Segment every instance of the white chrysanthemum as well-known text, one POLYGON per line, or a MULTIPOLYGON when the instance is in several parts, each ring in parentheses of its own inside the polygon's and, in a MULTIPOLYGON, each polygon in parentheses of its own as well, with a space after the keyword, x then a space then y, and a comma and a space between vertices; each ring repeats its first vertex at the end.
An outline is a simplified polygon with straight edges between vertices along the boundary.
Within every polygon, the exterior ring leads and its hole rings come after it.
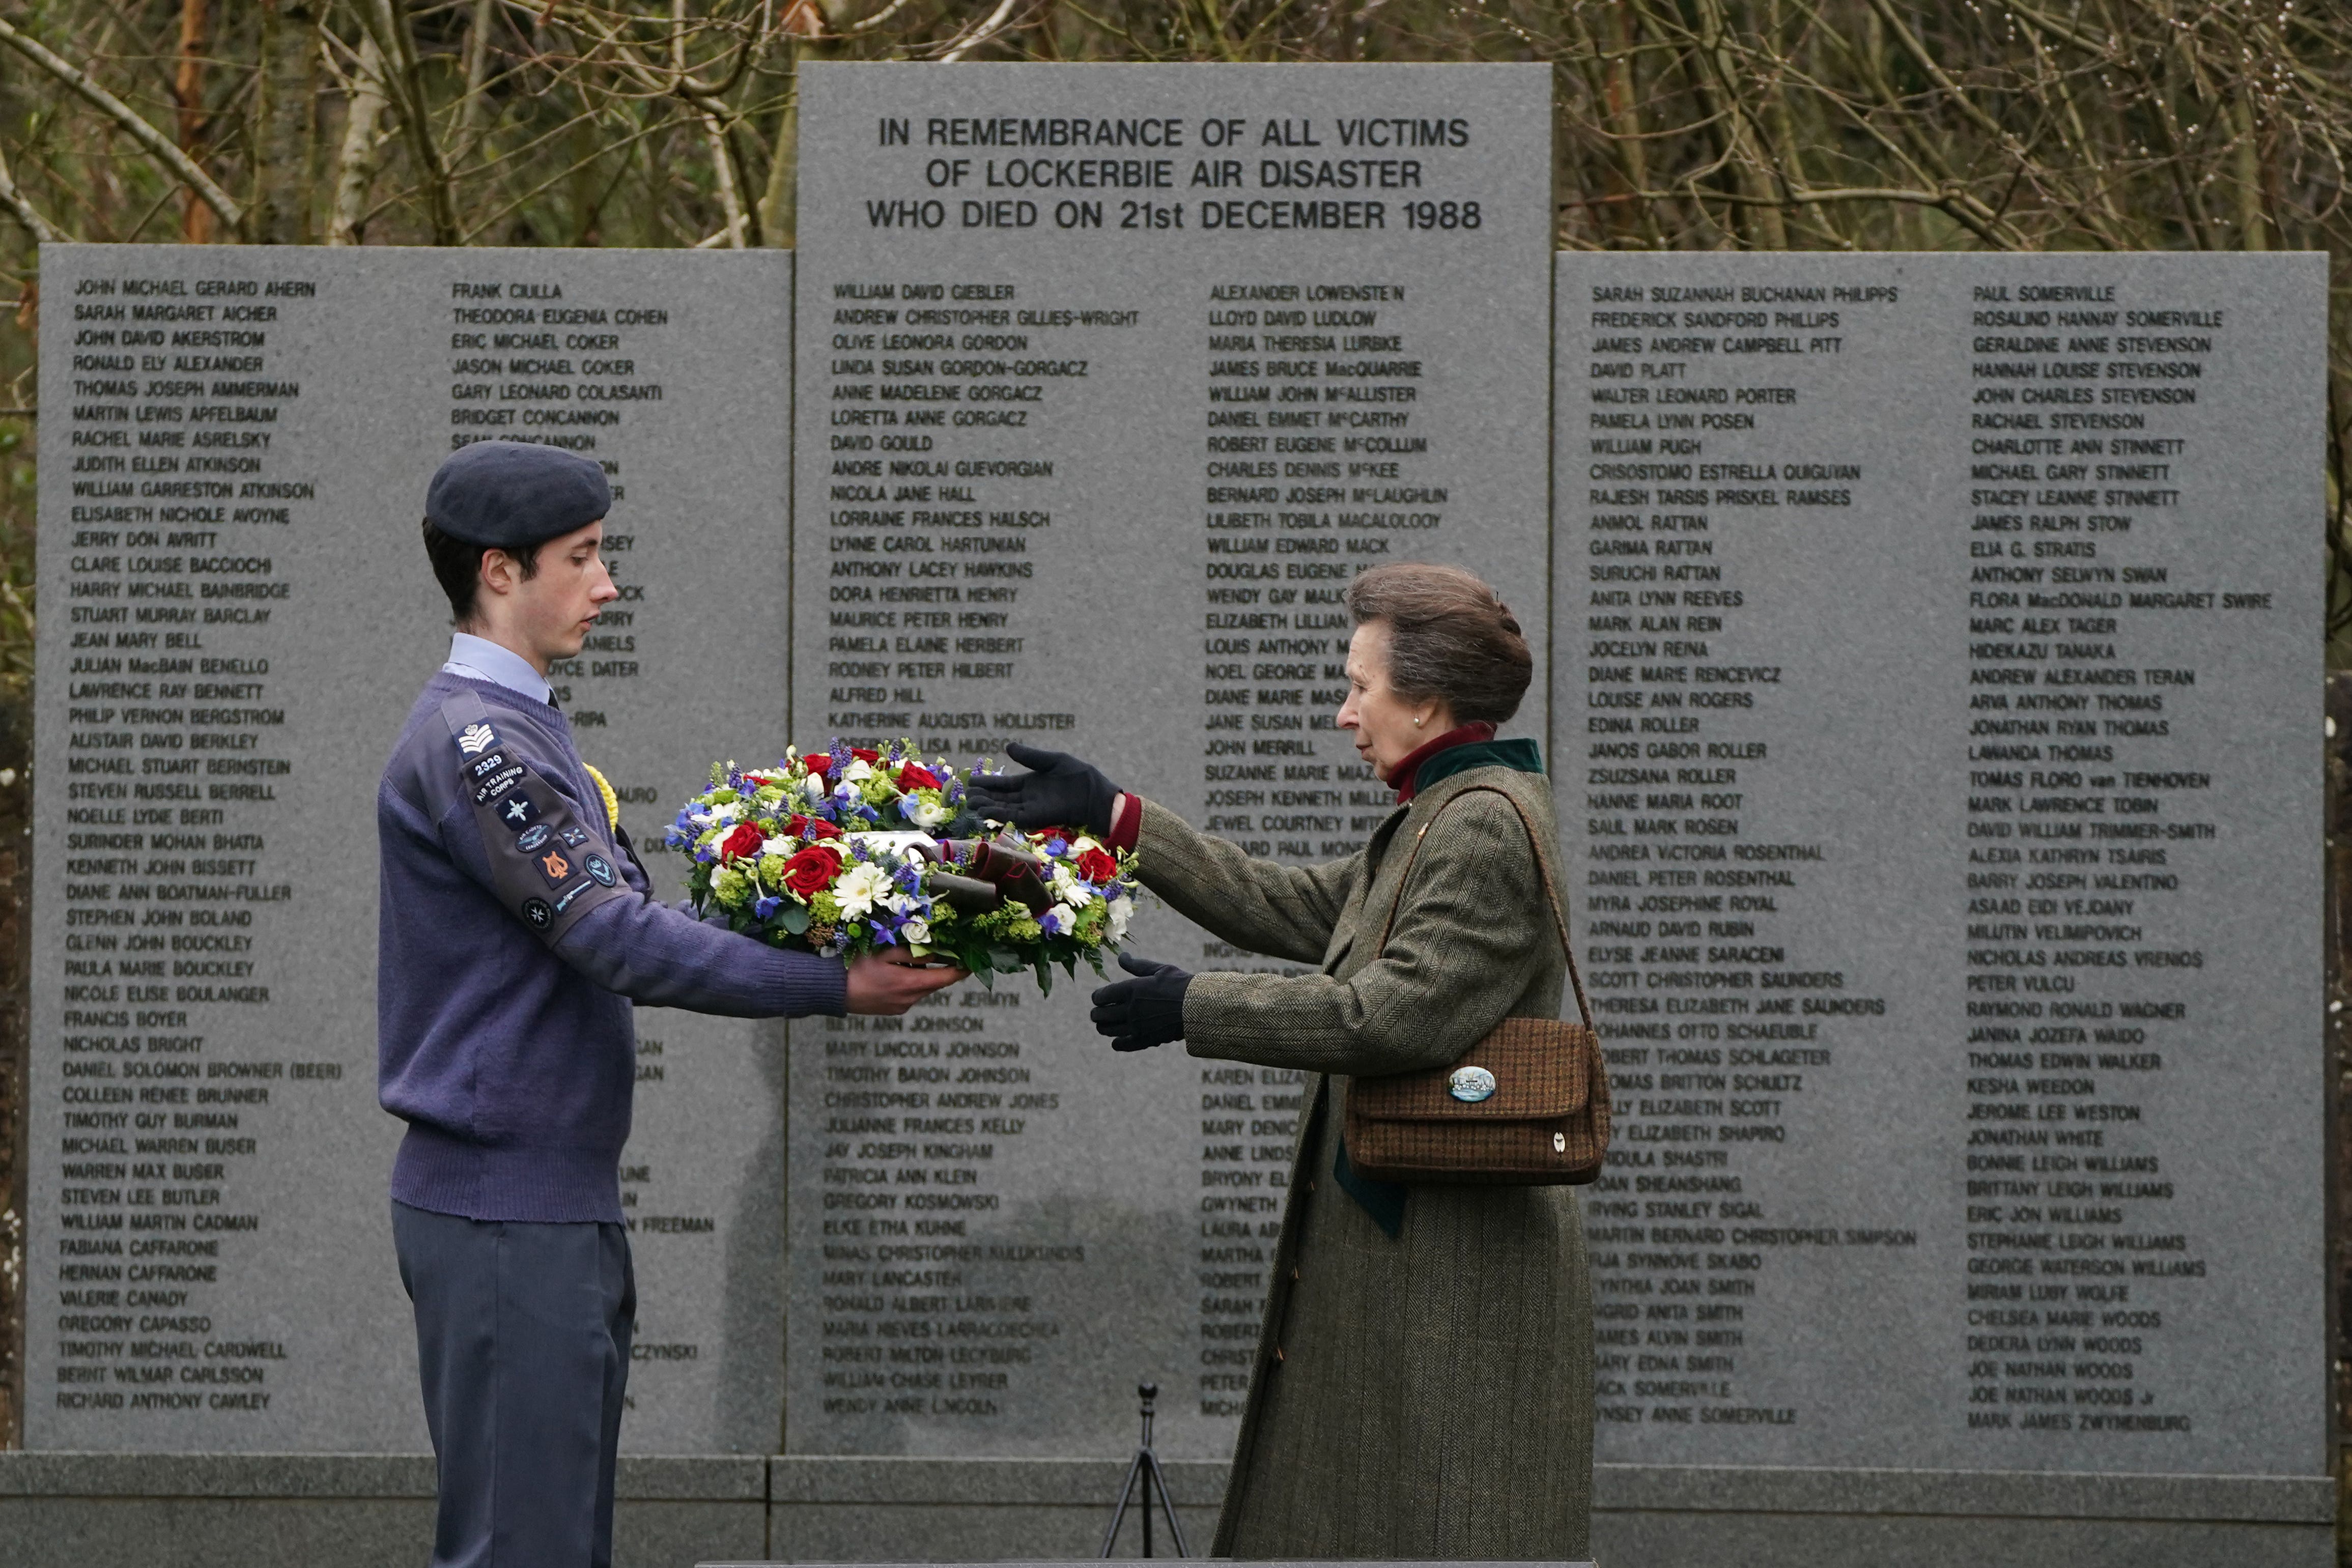
POLYGON ((762 844, 760 853, 765 855, 788 857, 798 851, 799 845, 797 841, 789 837, 779 836, 767 839, 762 844))
POLYGON ((836 882, 832 890, 845 916, 862 916, 871 912, 877 902, 888 891, 888 874, 880 867, 867 862, 853 864, 836 882))
POLYGON ((1053 866, 1050 883, 1052 890, 1063 904, 1080 909, 1098 896, 1097 890, 1084 878, 1076 874, 1066 863, 1055 862, 1053 866))
POLYGON ((1118 942, 1123 939, 1131 918, 1134 904, 1133 899, 1121 899, 1109 904, 1107 910, 1108 923, 1107 930, 1109 940, 1118 942))

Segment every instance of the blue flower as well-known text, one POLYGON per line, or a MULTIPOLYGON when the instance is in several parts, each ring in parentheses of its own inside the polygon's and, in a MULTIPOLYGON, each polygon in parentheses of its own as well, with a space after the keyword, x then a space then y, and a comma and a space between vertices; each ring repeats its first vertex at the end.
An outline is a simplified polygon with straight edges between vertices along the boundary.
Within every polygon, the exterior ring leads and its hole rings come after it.
POLYGON ((755 903, 753 912, 756 917, 763 921, 772 917, 782 906, 783 901, 779 897, 772 895, 761 896, 755 903))
POLYGON ((1047 855, 1057 858, 1064 856, 1068 851, 1069 845, 1067 841, 1058 834, 1046 841, 1043 847, 1047 855))

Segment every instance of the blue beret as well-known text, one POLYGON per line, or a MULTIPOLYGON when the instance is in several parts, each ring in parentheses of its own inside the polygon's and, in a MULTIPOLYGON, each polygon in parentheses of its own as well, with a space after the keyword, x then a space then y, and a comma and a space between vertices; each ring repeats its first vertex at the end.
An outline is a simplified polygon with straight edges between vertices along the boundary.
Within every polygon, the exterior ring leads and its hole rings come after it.
POLYGON ((425 507, 427 519, 447 535, 480 546, 518 550, 565 534, 606 517, 612 500, 610 488, 599 463, 560 448, 507 441, 489 441, 468 444, 445 459, 430 481, 425 507))

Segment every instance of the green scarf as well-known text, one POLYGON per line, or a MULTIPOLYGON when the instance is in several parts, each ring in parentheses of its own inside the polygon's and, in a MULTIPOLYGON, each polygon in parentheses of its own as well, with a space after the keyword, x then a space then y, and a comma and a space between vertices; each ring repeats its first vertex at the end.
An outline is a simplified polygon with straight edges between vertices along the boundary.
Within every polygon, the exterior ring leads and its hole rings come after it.
POLYGON ((1414 784, 1416 793, 1427 789, 1443 779, 1477 768, 1497 766, 1539 776, 1545 772, 1538 745, 1531 739, 1514 738, 1469 743, 1449 747, 1419 765, 1414 784))

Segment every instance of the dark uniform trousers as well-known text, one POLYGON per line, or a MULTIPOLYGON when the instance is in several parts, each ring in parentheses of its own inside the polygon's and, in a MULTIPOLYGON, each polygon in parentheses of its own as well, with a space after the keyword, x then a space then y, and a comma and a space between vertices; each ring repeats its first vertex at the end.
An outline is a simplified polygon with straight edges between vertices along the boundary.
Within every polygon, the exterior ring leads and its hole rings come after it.
POLYGON ((479 1221, 393 1203, 393 1220, 402 1281, 414 1304, 425 1411, 436 1458, 438 1492, 433 1568, 610 1568, 615 1458, 636 1308, 632 1261, 625 1231, 616 1224, 479 1221))

